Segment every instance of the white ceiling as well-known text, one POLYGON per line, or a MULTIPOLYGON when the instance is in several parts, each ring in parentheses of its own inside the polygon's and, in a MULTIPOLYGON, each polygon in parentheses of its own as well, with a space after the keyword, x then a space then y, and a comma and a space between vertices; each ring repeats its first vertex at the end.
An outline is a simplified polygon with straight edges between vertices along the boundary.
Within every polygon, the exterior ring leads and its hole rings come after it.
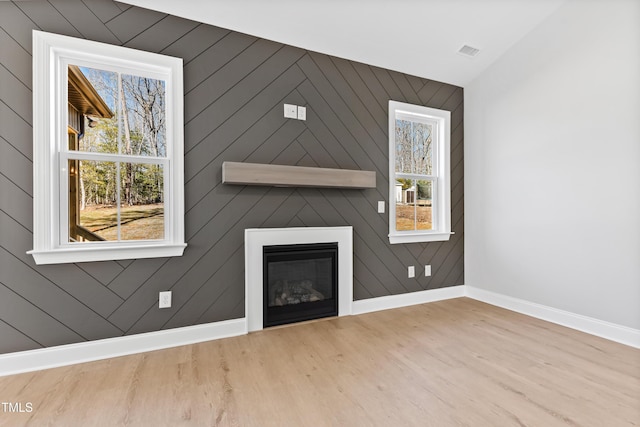
POLYGON ((178 16, 306 49, 464 87, 506 51, 557 9, 566 0, 305 0, 122 0, 126 3, 178 16), (480 53, 472 59, 456 52, 465 44, 480 49, 480 53))

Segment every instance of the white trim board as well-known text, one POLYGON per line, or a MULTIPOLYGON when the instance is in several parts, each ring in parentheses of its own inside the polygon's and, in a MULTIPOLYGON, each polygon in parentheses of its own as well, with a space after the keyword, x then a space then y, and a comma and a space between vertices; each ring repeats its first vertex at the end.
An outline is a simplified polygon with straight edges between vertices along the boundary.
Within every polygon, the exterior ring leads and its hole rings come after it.
POLYGON ((526 315, 577 330, 636 348, 640 348, 640 330, 635 329, 566 311, 489 291, 466 285, 465 293, 467 297, 526 315))
POLYGON ((354 315, 408 306, 462 297, 465 297, 465 285, 413 292, 402 294, 379 297, 354 301, 352 308, 352 313, 354 315))
POLYGON ((132 335, 38 349, 0 355, 0 376, 10 375, 65 366, 163 349, 246 334, 247 330, 246 320, 242 318, 212 323, 132 335))

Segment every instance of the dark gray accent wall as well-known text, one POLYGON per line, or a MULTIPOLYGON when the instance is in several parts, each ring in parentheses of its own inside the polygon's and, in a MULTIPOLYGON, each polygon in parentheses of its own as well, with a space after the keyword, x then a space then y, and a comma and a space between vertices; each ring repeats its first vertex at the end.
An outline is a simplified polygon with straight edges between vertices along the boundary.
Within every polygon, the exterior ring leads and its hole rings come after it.
POLYGON ((267 227, 352 225, 354 229, 354 298, 363 299, 463 284, 463 88, 328 56, 107 0, 0 1, 0 353, 4 353, 239 318, 244 316, 244 228, 267 227), (189 245, 183 257, 39 266, 25 253, 32 248, 32 156, 31 29, 47 31, 176 56, 184 58, 185 90, 185 153, 186 235, 189 245), (388 200, 387 105, 389 99, 452 110, 452 223, 455 234, 449 242, 423 244, 389 245, 387 214, 377 214, 377 200, 388 200), (371 170, 377 173, 377 189, 363 190, 308 189, 229 186, 221 184, 221 164, 225 160, 371 170), (283 118, 283 102, 307 106, 307 122, 283 118), (421 273, 425 264, 432 264, 433 276, 407 279, 407 265, 415 265, 421 273), (159 290, 173 290, 173 308, 157 310, 159 290))

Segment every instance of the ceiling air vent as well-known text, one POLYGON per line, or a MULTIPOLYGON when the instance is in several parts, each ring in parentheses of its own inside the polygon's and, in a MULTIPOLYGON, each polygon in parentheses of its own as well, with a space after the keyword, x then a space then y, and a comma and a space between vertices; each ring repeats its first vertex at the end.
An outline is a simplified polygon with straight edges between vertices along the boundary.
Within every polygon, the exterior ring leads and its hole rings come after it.
POLYGON ((479 52, 480 50, 476 48, 466 45, 464 45, 459 49, 458 53, 459 53, 465 56, 472 57, 476 56, 479 52))

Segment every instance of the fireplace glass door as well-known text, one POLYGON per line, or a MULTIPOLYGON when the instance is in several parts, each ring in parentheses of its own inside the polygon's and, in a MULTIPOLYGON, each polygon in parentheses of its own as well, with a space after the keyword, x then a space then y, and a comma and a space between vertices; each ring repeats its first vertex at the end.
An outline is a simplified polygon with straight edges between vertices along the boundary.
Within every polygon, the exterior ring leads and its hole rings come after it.
POLYGON ((265 246, 263 250, 263 262, 264 276, 263 285, 264 307, 264 327, 272 326, 338 315, 337 286, 337 254, 338 248, 337 243, 323 243, 319 244, 285 245, 265 246))

